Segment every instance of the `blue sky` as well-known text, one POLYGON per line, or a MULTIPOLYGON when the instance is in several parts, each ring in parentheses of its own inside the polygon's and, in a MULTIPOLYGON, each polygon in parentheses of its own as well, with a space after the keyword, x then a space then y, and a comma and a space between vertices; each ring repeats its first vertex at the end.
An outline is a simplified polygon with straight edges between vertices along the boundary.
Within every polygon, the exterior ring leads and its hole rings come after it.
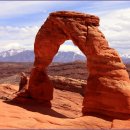
MULTIPOLYGON (((99 16, 101 20, 100 21, 100 29, 105 35, 111 47, 113 47, 118 50, 120 54, 125 53, 130 54, 130 2, 128 1, 9 1, 0 1, 0 47, 1 45, 0 51, 3 50, 7 50, 13 48, 18 48, 33 49, 33 47, 35 36, 39 28, 44 22, 50 12, 62 10, 79 11, 81 12, 93 14, 99 16)), ((70 50, 79 51, 76 47, 72 45, 70 41, 69 41, 62 45, 60 49, 66 51, 70 50)))

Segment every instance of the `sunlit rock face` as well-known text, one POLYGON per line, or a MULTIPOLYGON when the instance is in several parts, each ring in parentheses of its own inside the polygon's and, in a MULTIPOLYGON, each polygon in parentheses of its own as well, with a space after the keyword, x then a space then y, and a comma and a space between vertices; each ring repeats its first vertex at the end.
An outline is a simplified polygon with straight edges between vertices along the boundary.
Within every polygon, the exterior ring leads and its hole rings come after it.
POLYGON ((120 118, 124 118, 129 116, 130 112, 130 83, 128 74, 126 68, 118 54, 114 49, 110 48, 107 41, 102 33, 98 28, 99 24, 99 18, 93 15, 74 12, 64 11, 60 11, 51 13, 45 22, 41 27, 36 36, 34 48, 35 58, 34 67, 31 73, 29 85, 29 92, 31 97, 41 102, 48 101, 52 100, 53 96, 53 85, 50 81, 46 73, 46 70, 48 66, 52 61, 58 50, 61 44, 62 44, 67 40, 72 40, 75 45, 84 53, 87 58, 87 65, 89 72, 89 78, 88 78, 83 103, 83 107, 82 111, 84 116, 88 113, 96 113, 103 114, 120 118))

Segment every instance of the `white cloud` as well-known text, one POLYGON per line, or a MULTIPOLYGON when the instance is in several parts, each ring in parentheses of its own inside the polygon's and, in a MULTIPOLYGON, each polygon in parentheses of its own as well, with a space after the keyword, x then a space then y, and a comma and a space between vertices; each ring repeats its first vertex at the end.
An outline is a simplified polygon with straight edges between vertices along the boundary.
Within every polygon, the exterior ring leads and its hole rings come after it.
MULTIPOLYGON (((121 53, 125 53, 125 49, 128 52, 130 52, 130 43, 130 22, 129 24, 130 18, 130 9, 122 9, 124 10, 120 10, 110 11, 106 13, 100 17, 101 21, 100 22, 100 27, 102 31, 105 35, 106 37, 109 42, 110 46, 115 48, 121 53)), ((0 39, 1 49, 4 50, 2 49, 19 48, 17 47, 29 49, 33 47, 35 36, 39 28, 38 26, 26 26, 22 27, 4 26, 0 26, 0 39)), ((69 51, 75 51, 79 52, 79 49, 74 46, 65 44, 60 47, 60 50, 69 51)))
MULTIPOLYGON (((110 44, 110 46, 116 48, 120 53, 129 52, 130 52, 130 8, 122 9, 117 9, 119 8, 114 9, 114 7, 125 4, 125 2, 124 1, 112 2, 114 1, 108 2, 109 1, 99 2, 98 1, 92 2, 86 2, 84 1, 82 5, 81 2, 77 1, 68 2, 64 1, 52 1, 54 2, 46 1, 15 1, 7 2, 1 1, 0 8, 0 18, 11 18, 17 16, 21 17, 25 15, 26 14, 34 14, 40 12, 41 12, 42 16, 40 17, 44 17, 41 19, 46 19, 49 12, 53 10, 53 11, 61 9, 59 10, 66 10, 72 8, 73 11, 75 9, 74 8, 79 11, 92 13, 99 16, 101 20, 100 24, 101 26, 100 27, 103 33, 104 33, 110 44)), ((16 26, 0 26, 0 40, 1 50, 13 48, 24 48, 28 49, 33 48, 35 36, 38 30, 41 23, 30 26, 26 25, 22 27, 17 26, 17 19, 14 19, 14 23, 16 23, 16 26), (37 26, 34 25, 39 25, 37 26)), ((67 50, 80 52, 79 51, 79 49, 74 46, 65 44, 63 44, 60 48, 60 50, 68 51, 67 50)), ((38 19, 35 20, 37 21, 33 21, 34 23, 38 23, 38 19)), ((21 23, 24 22, 24 18, 23 21, 20 21, 21 23)))
POLYGON ((112 11, 108 12, 102 16, 101 17, 100 27, 102 31, 105 35, 107 39, 108 40, 111 47, 117 48, 120 53, 125 52, 121 50, 126 48, 130 50, 130 34, 129 36, 130 32, 130 8, 126 9, 124 9, 112 11))
MULTIPOLYGON (((125 53, 130 54, 130 23, 130 8, 126 8, 128 9, 121 9, 109 11, 102 13, 100 17, 100 27, 99 27, 104 34, 105 34, 106 38, 109 42, 110 47, 115 48, 120 54, 125 53)), ((76 47, 71 46, 73 45, 65 45, 67 44, 61 46, 63 47, 59 48, 63 51, 63 50, 68 51, 75 51, 79 52, 79 49, 76 47)))
POLYGON ((78 54, 82 54, 83 56, 83 54, 79 49, 78 47, 71 43, 73 42, 70 40, 68 40, 60 46, 59 51, 65 51, 63 52, 72 51, 78 54))
POLYGON ((51 11, 56 11, 60 9, 61 11, 61 6, 63 10, 65 10, 70 7, 75 7, 75 5, 79 5, 77 4, 81 2, 80 1, 70 2, 72 1, 67 2, 69 1, 7 1, 9 2, 5 1, 1 1, 0 4, 0 18, 9 18, 9 17, 11 18, 15 16, 19 16, 27 14, 31 14, 35 15, 37 13, 42 13, 40 14, 44 15, 48 14, 51 11))
MULTIPOLYGON (((5 26, 0 26, 0 44, 1 46, 0 51, 12 49, 18 49, 22 48, 27 49, 33 49, 35 38, 36 35, 39 29, 39 27, 38 26, 34 26, 30 27, 29 26, 21 27, 5 26)), ((69 40, 67 41, 61 45, 59 51, 73 51, 79 54, 82 54, 78 47, 73 44, 71 40, 69 40)))
POLYGON ((35 26, 30 27, 28 26, 24 27, 20 27, 4 26, 0 26, 0 43, 1 47, 0 50, 6 50, 12 48, 24 48, 29 49, 33 48, 35 36, 38 31, 39 27, 35 26))
POLYGON ((0 49, 1 51, 5 50, 14 49, 18 49, 22 48, 19 43, 13 42, 9 42, 11 43, 3 43, 1 48, 0 49))
POLYGON ((9 2, 9 1, 7 2, 1 1, 0 4, 1 2, 0 7, 0 17, 3 18, 13 17, 14 16, 18 16, 26 14, 30 14, 39 12, 46 13, 46 10, 49 5, 50 2, 44 1, 21 1, 23 2, 19 1, 13 1, 9 2), (40 8, 42 4, 43 8, 40 8))

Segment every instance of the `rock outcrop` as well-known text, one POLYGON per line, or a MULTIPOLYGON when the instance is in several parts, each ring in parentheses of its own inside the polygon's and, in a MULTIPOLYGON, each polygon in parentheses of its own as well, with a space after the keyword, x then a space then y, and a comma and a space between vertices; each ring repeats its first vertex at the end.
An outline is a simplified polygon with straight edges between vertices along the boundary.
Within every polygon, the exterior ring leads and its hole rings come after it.
POLYGON ((117 52, 113 49, 109 47, 108 43, 103 34, 98 28, 99 24, 99 19, 97 16, 86 14, 74 12, 64 11, 57 12, 51 13, 45 22, 41 27, 39 31, 36 36, 34 48, 35 56, 34 68, 32 70, 29 83, 29 93, 31 97, 39 101, 49 101, 53 99, 53 85, 50 81, 46 73, 46 70, 48 66, 52 61, 60 46, 62 44, 67 40, 72 40, 75 45, 79 47, 80 50, 84 53, 87 58, 87 65, 89 72, 89 76, 87 81, 87 85, 83 102, 83 109, 82 111, 84 115, 91 113, 98 113, 116 117, 117 118, 130 118, 130 82, 128 74, 126 68, 117 52))
MULTIPOLYGON (((13 104, 8 104, 1 101, 0 102, 0 128, 3 129, 60 129, 88 129, 93 128, 102 130, 103 129, 110 129, 111 127, 112 122, 96 117, 90 116, 78 117, 74 119, 70 118, 68 118, 61 113, 65 112, 65 111, 61 110, 63 111, 59 113, 59 109, 53 108, 54 109, 43 108, 43 106, 37 105, 30 105, 28 104, 16 106, 13 104)), ((125 121, 124 123, 122 122, 123 127, 124 125, 125 124, 126 126, 130 124, 129 120, 126 125, 125 121)), ((114 128, 116 128, 116 123, 117 125, 118 119, 115 123, 114 128)), ((71 116, 71 112, 66 112, 69 116, 69 113, 71 116)), ((125 128, 124 126, 123 128, 125 128)))
POLYGON ((62 76, 49 76, 50 79, 54 85, 54 86, 56 89, 65 90, 77 93, 81 93, 79 94, 84 95, 84 91, 86 87, 87 83, 85 80, 80 80, 71 78, 67 78, 62 76))
POLYGON ((28 78, 24 72, 23 71, 20 75, 20 80, 19 87, 19 91, 23 90, 21 89, 28 90, 28 78))
MULTIPOLYGON (((116 129, 118 128, 123 129, 130 128, 130 120, 121 120, 109 118, 106 116, 90 115, 85 116, 81 116, 81 109, 83 97, 79 94, 74 92, 66 91, 64 89, 64 91, 56 89, 54 91, 54 99, 52 102, 52 108, 50 109, 44 107, 40 104, 38 104, 32 100, 33 101, 32 105, 30 102, 17 102, 7 101, 11 98, 12 94, 17 93, 18 89, 18 84, 17 86, 9 84, 0 84, 0 99, 4 100, 0 100, 0 128, 2 129, 6 128, 12 129, 10 128, 28 129, 35 128, 44 129, 42 128, 49 129, 55 128, 60 129, 89 129, 111 129, 115 128, 116 129)), ((55 77, 53 80, 57 80, 55 77)), ((27 101, 26 98, 25 101, 27 101)))

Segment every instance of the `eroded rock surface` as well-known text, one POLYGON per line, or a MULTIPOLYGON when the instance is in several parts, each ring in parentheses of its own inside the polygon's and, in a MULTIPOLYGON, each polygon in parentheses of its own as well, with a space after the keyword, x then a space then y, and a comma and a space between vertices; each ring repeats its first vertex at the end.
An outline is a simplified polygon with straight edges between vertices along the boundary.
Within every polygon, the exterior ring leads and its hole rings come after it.
POLYGON ((37 100, 45 101, 49 101, 53 99, 53 85, 50 81, 46 73, 46 69, 51 62, 56 53, 57 53, 60 46, 62 44, 67 40, 72 40, 74 44, 78 46, 81 51, 86 55, 87 59, 87 65, 89 72, 89 77, 87 81, 87 86, 85 92, 85 96, 83 102, 83 114, 85 115, 88 113, 98 113, 116 117, 119 118, 129 118, 130 114, 130 82, 128 74, 126 68, 117 52, 113 49, 109 47, 108 43, 103 34, 98 28, 99 24, 99 19, 97 16, 86 14, 74 12, 64 11, 56 12, 50 14, 46 21, 41 27, 39 31, 36 36, 34 49, 35 55, 35 60, 34 67, 32 70, 29 83, 29 92, 31 97, 37 100))
POLYGON ((4 129, 4 128, 8 129, 7 128, 11 129, 12 128, 30 128, 35 128, 39 129, 42 128, 50 129, 48 128, 55 129, 53 128, 66 129, 72 129, 91 128, 99 128, 97 129, 110 128, 111 126, 111 122, 100 118, 96 117, 89 116, 79 117, 75 119, 70 119, 66 117, 59 113, 58 109, 52 109, 44 108, 39 105, 37 105, 37 108, 35 104, 34 106, 32 105, 26 104, 22 106, 16 106, 12 104, 8 104, 1 101, 0 102, 0 128, 4 129))
MULTIPOLYGON (((82 97, 80 94, 72 92, 57 90, 58 89, 54 90, 54 99, 52 102, 52 107, 53 108, 49 109, 33 101, 34 105, 26 102, 22 103, 21 102, 17 103, 16 102, 0 100, 0 128, 47 128, 45 129, 54 128, 52 129, 57 128, 62 129, 60 128, 69 129, 80 129, 82 128, 87 129, 85 128, 92 129, 106 129, 119 128, 121 129, 130 128, 130 120, 122 120, 114 119, 100 115, 93 115, 81 116, 81 107, 82 97)), ((9 99, 8 95, 12 94, 18 90, 18 86, 7 84, 1 84, 0 87, 0 92, 1 96, 0 98, 5 99, 9 99), (1 98, 4 97, 6 98, 1 98)))
POLYGON ((53 83, 54 87, 61 90, 65 90, 77 93, 81 93, 79 94, 84 95, 84 91, 86 87, 87 83, 85 80, 76 79, 63 77, 64 76, 49 76, 50 79, 53 83))
MULTIPOLYGON (((38 112, 42 112, 44 114, 51 114, 53 115, 50 116, 55 116, 61 118, 74 118, 82 116, 82 104, 83 96, 81 94, 77 93, 76 94, 73 89, 73 92, 70 91, 66 91, 65 88, 61 88, 60 90, 56 89, 54 89, 54 100, 52 102, 52 107, 51 109, 45 107, 40 103, 35 102, 35 100, 34 99, 30 99, 22 98, 22 95, 20 95, 17 99, 13 100, 12 99, 19 94, 22 94, 16 91, 18 91, 18 86, 9 84, 0 84, 0 100, 7 101, 7 103, 18 106, 22 107, 27 109, 30 108, 29 111, 34 110, 38 112), (51 113, 53 110, 57 112, 57 114, 55 113, 51 113), (50 113, 49 113, 49 111, 50 109, 50 113), (76 97, 76 101, 75 99, 76 97), (52 108, 52 111, 51 110, 52 108)), ((56 86, 59 86, 58 88, 60 88, 60 86, 61 85, 57 83, 56 86)), ((63 82, 63 86, 67 85, 65 84, 67 83, 63 82)), ((52 79, 59 81, 60 79, 59 80, 55 79, 52 79)))

